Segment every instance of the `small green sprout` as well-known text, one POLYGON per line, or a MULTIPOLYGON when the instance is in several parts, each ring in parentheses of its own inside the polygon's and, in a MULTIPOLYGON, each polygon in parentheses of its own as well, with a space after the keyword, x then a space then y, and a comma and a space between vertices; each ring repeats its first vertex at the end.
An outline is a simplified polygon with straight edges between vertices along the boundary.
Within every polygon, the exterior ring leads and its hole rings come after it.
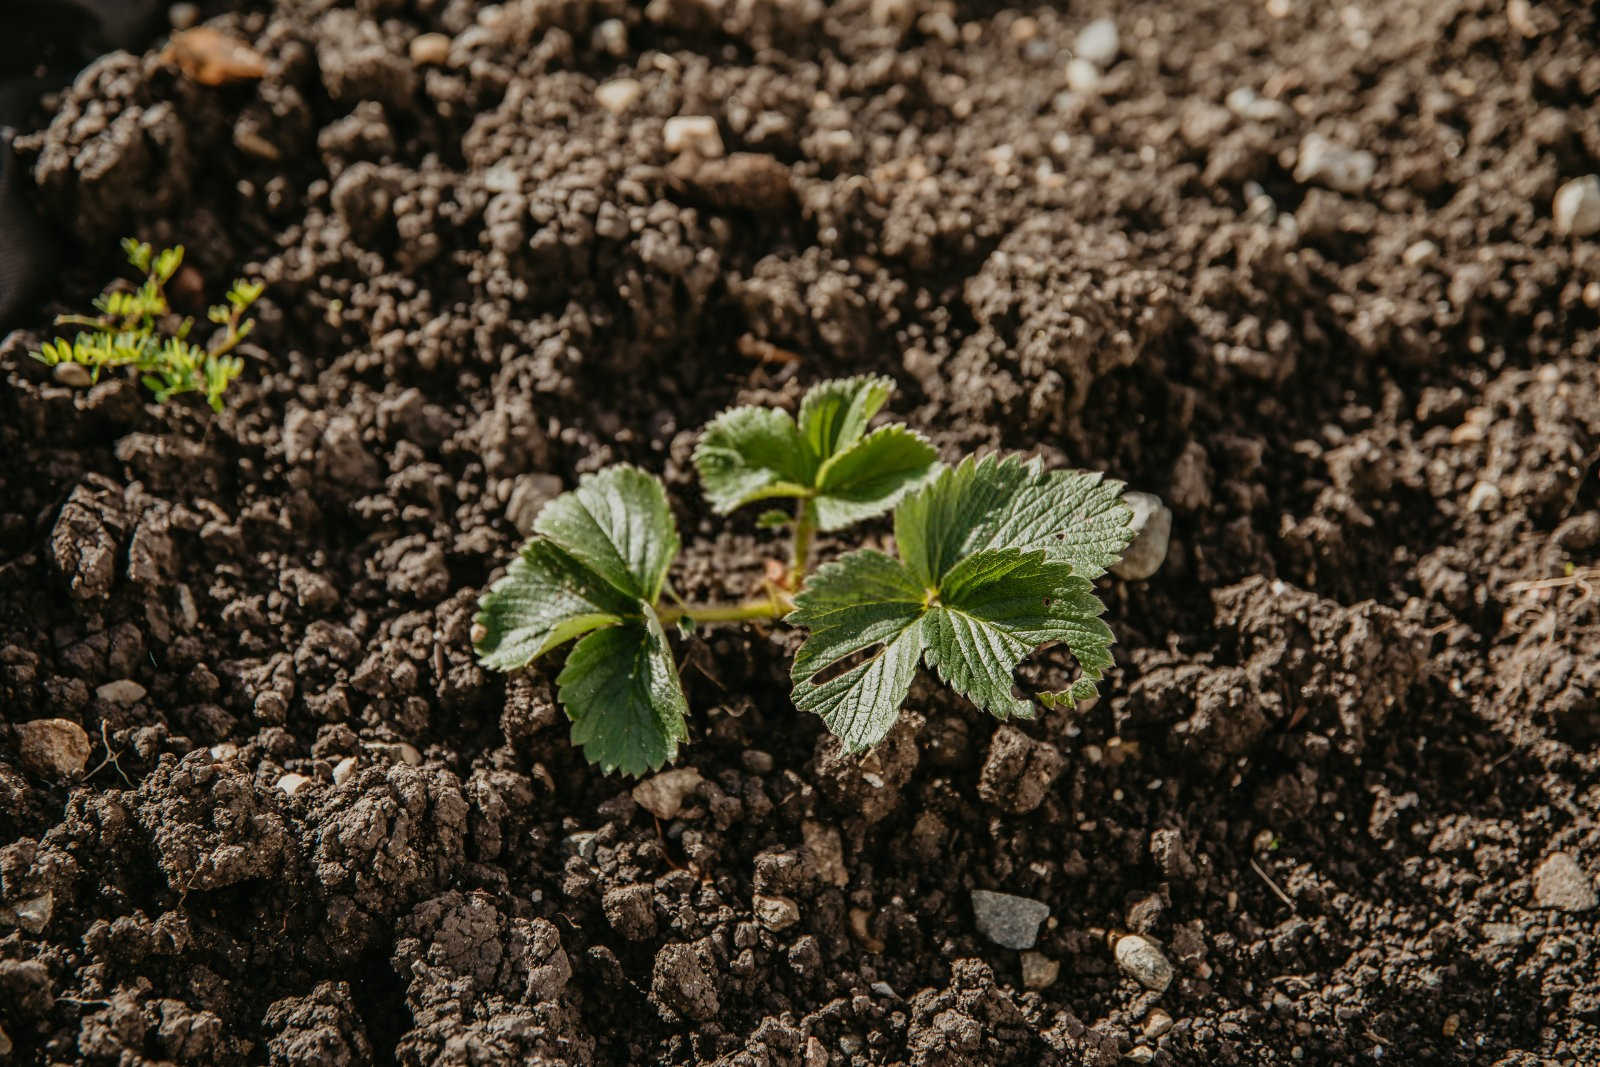
POLYGON ((188 340, 195 322, 186 316, 173 327, 165 287, 181 266, 184 253, 182 245, 156 252, 149 244, 128 239, 121 243, 129 263, 146 277, 135 291, 109 290, 94 301, 98 316, 59 315, 55 325, 81 327, 73 341, 58 338, 44 344, 31 356, 49 366, 75 364, 89 368, 92 382, 107 368, 132 367, 160 404, 181 393, 200 392, 215 412, 223 410, 222 395, 243 370, 243 360, 232 352, 253 330, 254 320, 245 315, 265 289, 260 283, 237 280, 225 296, 226 303, 210 307, 207 319, 219 328, 204 349, 188 340))
POLYGON ((695 458, 706 495, 718 513, 777 497, 794 500, 794 514, 764 512, 757 525, 790 531, 791 565, 755 597, 735 604, 686 604, 667 582, 680 542, 663 483, 637 468, 620 464, 587 476, 538 514, 533 536, 482 598, 472 637, 481 663, 495 670, 516 670, 577 638, 555 682, 576 742, 603 769, 637 776, 671 761, 688 736, 686 699, 664 628, 780 619, 807 632, 791 670, 794 706, 817 714, 851 752, 870 748, 892 729, 919 665, 928 667, 952 688, 1000 719, 1033 717, 1036 704, 1058 709, 1092 697, 1111 660, 1112 637, 1091 583, 1119 559, 1133 536, 1122 484, 1093 473, 1046 470, 1040 461, 990 455, 943 467, 929 442, 903 424, 866 429, 892 390, 887 378, 861 377, 820 383, 803 398, 798 419, 773 408, 741 407, 725 413, 708 425, 695 458), (812 533, 850 526, 893 510, 895 554, 860 548, 811 570, 812 533), (1064 645, 1078 664, 1080 676, 1063 692, 1018 696, 1013 672, 1025 657, 1055 642, 1064 645))

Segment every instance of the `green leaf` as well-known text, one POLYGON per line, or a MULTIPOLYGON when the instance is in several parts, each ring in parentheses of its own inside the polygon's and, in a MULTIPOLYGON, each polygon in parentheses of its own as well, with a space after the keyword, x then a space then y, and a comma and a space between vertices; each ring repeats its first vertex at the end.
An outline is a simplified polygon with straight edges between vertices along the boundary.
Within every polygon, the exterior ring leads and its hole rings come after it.
POLYGON ((877 551, 860 550, 819 568, 796 598, 796 608, 786 621, 811 631, 796 655, 792 670, 795 707, 819 714, 850 751, 862 750, 880 741, 894 725, 923 649, 920 625, 926 593, 899 562, 877 551), (879 645, 869 658, 830 678, 818 681, 818 674, 879 645))
POLYGON ((819 527, 825 531, 835 530, 882 513, 929 474, 937 459, 937 452, 924 438, 900 424, 881 428, 825 462, 817 475, 816 509, 819 527))
POLYGON ((871 418, 883 406, 893 389, 892 380, 882 376, 858 376, 819 383, 808 391, 802 401, 798 423, 800 433, 808 446, 810 454, 818 466, 849 447, 862 437, 871 418))
POLYGON ((742 407, 725 412, 709 425, 694 456, 707 496, 715 509, 723 514, 750 502, 777 497, 815 499, 818 526, 832 531, 886 511, 933 468, 937 454, 925 440, 902 425, 892 425, 866 435, 867 424, 888 398, 893 384, 885 377, 864 376, 820 383, 803 397, 798 425, 787 413, 772 408, 742 407))
POLYGON ((640 614, 640 602, 625 595, 552 542, 537 537, 525 544, 504 575, 483 595, 475 622, 484 629, 476 645, 480 661, 487 668, 504 671, 520 668, 568 640, 595 629, 618 624, 627 616, 640 614))
POLYGON ((776 409, 748 406, 727 410, 708 425, 693 456, 707 497, 716 511, 723 514, 756 500, 808 495, 816 469, 791 416, 776 409))
POLYGON ((1087 580, 1074 575, 1070 564, 1048 561, 1043 551, 985 550, 964 559, 950 569, 940 587, 940 603, 929 610, 922 626, 928 664, 952 687, 999 718, 1033 716, 1032 703, 1015 695, 1013 673, 1020 662, 1041 645, 1053 641, 1065 642, 1087 674, 1096 678, 1112 663, 1108 650, 1114 638, 1099 617, 1102 609, 1087 580))
POLYGON ((1040 697, 1049 706, 1087 697, 1111 662, 1112 633, 1099 617, 1103 609, 1086 574, 1100 574, 1128 542, 1128 513, 1116 497, 1121 487, 1092 475, 1044 472, 1037 462, 990 458, 943 471, 901 500, 894 513, 899 560, 869 549, 855 552, 819 569, 798 595, 787 621, 810 632, 796 655, 792 673, 796 707, 818 713, 852 751, 880 741, 894 723, 920 660, 926 662, 947 684, 999 718, 1033 716, 1034 704, 1016 692, 1014 672, 1021 661, 1045 644, 1063 642, 1078 662, 1082 675, 1067 692, 1040 697))
POLYGON ((795 520, 794 516, 781 510, 774 509, 763 512, 756 520, 757 526, 763 528, 782 528, 793 524, 795 520))
POLYGON ((687 707, 676 667, 665 634, 654 612, 647 607, 643 617, 587 635, 575 646, 557 680, 558 696, 572 722, 571 741, 583 748, 585 756, 609 774, 616 769, 636 777, 656 769, 676 757, 679 742, 687 740, 687 707))
POLYGON ((1131 539, 1131 512, 1120 500, 1123 484, 1094 473, 1045 470, 1040 461, 990 455, 980 460, 970 458, 937 474, 925 487, 905 498, 895 512, 895 534, 901 555, 920 580, 933 587, 960 558, 988 549, 1042 550, 1050 561, 1068 563, 1079 577, 1096 578, 1117 561, 1131 539))
POLYGON ((535 532, 549 539, 625 595, 652 604, 658 599, 668 570, 679 549, 679 539, 664 487, 660 480, 633 466, 617 465, 584 477, 576 490, 561 494, 544 507, 535 521, 535 532))

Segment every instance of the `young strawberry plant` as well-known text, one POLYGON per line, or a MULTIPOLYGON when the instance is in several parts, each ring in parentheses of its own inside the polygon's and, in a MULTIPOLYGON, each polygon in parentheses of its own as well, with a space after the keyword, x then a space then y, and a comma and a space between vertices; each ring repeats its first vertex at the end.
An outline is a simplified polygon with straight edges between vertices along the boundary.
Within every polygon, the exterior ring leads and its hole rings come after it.
POLYGON ((725 604, 686 604, 672 589, 667 575, 681 545, 663 483, 637 468, 619 464, 583 478, 577 489, 553 499, 536 518, 534 534, 481 600, 473 637, 482 664, 513 671, 577 638, 555 683, 576 743, 600 767, 638 776, 673 759, 687 735, 687 706, 665 627, 780 619, 807 632, 791 670, 795 707, 818 715, 852 752, 872 747, 891 730, 920 664, 997 718, 1032 717, 1036 703, 1055 708, 1089 697, 1111 660, 1112 636, 1091 583, 1119 559, 1132 537, 1129 509, 1121 502, 1122 484, 1093 473, 1046 470, 1040 461, 990 455, 943 467, 927 440, 900 423, 867 430, 892 389, 887 378, 858 377, 821 383, 805 395, 797 418, 775 408, 736 407, 709 423, 694 457, 706 496, 720 514, 757 501, 792 499, 793 513, 766 513, 762 524, 788 528, 792 545, 787 573, 749 600, 725 604), (813 534, 852 526, 893 509, 895 554, 859 548, 812 570, 813 534), (1064 692, 1018 695, 1013 671, 1032 652, 1055 642, 1065 646, 1079 666, 1079 679, 1064 692))
POLYGON ((130 264, 146 276, 136 291, 109 290, 94 301, 98 316, 59 316, 55 324, 80 327, 73 341, 58 338, 32 353, 34 358, 50 366, 72 363, 89 369, 89 381, 97 381, 106 368, 133 367, 160 404, 179 394, 200 392, 214 411, 221 412, 224 392, 243 370, 243 361, 232 352, 252 332, 254 321, 245 315, 264 290, 261 284, 238 280, 226 294, 226 303, 209 308, 208 319, 218 328, 205 348, 188 341, 194 322, 188 317, 174 323, 165 288, 181 265, 184 252, 182 245, 156 253, 149 244, 123 239, 123 249, 130 264))

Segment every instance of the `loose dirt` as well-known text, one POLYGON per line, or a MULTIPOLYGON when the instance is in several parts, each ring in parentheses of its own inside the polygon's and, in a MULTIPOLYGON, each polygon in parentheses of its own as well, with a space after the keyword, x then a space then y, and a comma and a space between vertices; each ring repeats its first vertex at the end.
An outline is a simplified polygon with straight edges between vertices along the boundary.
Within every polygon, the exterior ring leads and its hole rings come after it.
MULTIPOLYGON (((1203 0, 1052 9, 911 0, 516 0, 480 10, 466 0, 282 0, 202 13, 267 60, 260 82, 200 86, 150 52, 105 56, 41 108, 17 146, 67 265, 0 352, 0 1043, 18 1063, 352 1064, 689 1063, 1592 1063, 1600 1060, 1600 976, 1594 885, 1600 866, 1600 493, 1600 243, 1556 234, 1550 205, 1561 183, 1600 169, 1600 12, 1575 2, 1203 0), (1001 726, 934 685, 918 684, 901 729, 865 759, 850 758, 786 697, 791 634, 727 628, 681 642, 695 735, 682 763, 701 775, 663 821, 569 748, 548 665, 505 679, 475 666, 467 639, 474 602, 542 502, 584 472, 625 459, 666 475, 689 548, 674 581, 693 595, 741 595, 778 548, 748 517, 713 523, 687 463, 698 425, 736 401, 792 401, 815 379, 871 370, 897 379, 895 409, 947 452, 1000 446, 1113 473, 1174 509, 1169 558, 1149 582, 1105 582, 1121 662, 1094 707, 1001 726), (267 282, 260 326, 227 413, 153 404, 129 379, 74 390, 26 357, 57 311, 80 310, 112 273, 121 235, 185 244, 208 293, 243 273, 267 282), (973 890, 1025 896, 1049 906, 1032 950, 1004 949, 978 932, 973 890), (15 724, 49 719, 80 727, 92 749, 80 780, 56 779, 15 724), (1103 14, 1120 29, 1110 66, 1070 61, 1078 31, 1103 14)), ((1046 652, 1024 670, 1042 688, 1068 682, 1063 656, 1046 652)))

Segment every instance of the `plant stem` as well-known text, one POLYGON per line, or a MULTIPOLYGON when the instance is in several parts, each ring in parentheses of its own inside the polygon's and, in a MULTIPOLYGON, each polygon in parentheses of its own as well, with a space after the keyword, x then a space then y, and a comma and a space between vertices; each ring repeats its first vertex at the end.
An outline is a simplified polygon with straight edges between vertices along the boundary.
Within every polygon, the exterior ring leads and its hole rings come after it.
POLYGON ((816 511, 814 501, 805 497, 796 501, 796 517, 793 528, 793 550, 788 585, 791 590, 799 590, 808 570, 813 539, 816 529, 816 511))
POLYGON ((696 623, 712 623, 737 622, 778 618, 791 610, 792 604, 786 596, 773 596, 734 603, 685 604, 657 605, 656 612, 663 625, 686 617, 696 623))

